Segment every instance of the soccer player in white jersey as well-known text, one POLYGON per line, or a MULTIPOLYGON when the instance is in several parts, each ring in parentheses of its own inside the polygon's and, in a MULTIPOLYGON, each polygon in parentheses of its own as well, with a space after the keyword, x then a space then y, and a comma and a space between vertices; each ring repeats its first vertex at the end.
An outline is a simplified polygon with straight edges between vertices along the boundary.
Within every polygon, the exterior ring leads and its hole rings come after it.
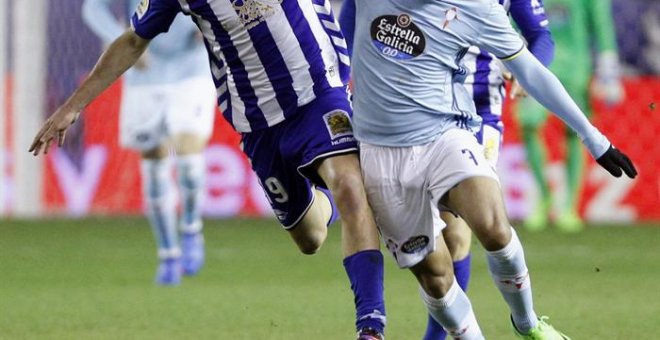
POLYGON ((343 262, 355 297, 358 340, 382 340, 386 320, 383 296, 383 259, 379 247, 379 237, 363 185, 351 121, 352 111, 346 88, 349 71, 349 61, 344 40, 328 0, 142 0, 131 19, 132 27, 111 43, 87 79, 45 123, 29 148, 36 155, 47 150, 54 139, 61 145, 67 130, 85 106, 138 60, 153 38, 169 29, 175 17, 182 12, 191 17, 202 33, 206 46, 220 106, 224 116, 242 136, 242 145, 280 222, 303 253, 312 255, 321 247, 327 235, 327 227, 339 213, 342 220, 342 248, 345 257, 343 262), (335 210, 332 197, 337 201, 335 210))
POLYGON ((531 284, 521 244, 507 218, 497 176, 487 161, 474 135, 481 126, 481 120, 476 114, 473 100, 463 84, 468 71, 459 63, 470 46, 478 46, 500 58, 528 92, 564 120, 581 138, 598 163, 615 176, 636 177, 636 171, 630 160, 618 150, 586 119, 558 81, 526 48, 522 40, 513 29, 502 6, 491 0, 375 1, 357 0, 355 38, 353 43, 354 121, 355 134, 360 142, 361 163, 367 195, 385 242, 400 267, 409 268, 420 283, 420 294, 430 314, 456 339, 484 339, 469 300, 454 278, 450 254, 440 232, 443 225, 438 216, 438 210, 450 210, 464 219, 486 251, 490 274, 510 309, 510 319, 516 334, 523 339, 568 339, 535 313, 532 299, 531 284))
MULTIPOLYGON (((204 261, 204 241, 202 231, 202 200, 204 193, 205 162, 203 152, 212 131, 215 109, 215 89, 211 80, 204 46, 195 25, 181 15, 176 18, 168 33, 155 39, 135 67, 125 74, 120 113, 120 145, 140 152, 144 200, 148 217, 157 242, 160 262, 156 275, 156 283, 164 285, 180 284, 181 274, 194 275, 201 269, 204 261), (169 153, 172 147, 176 153, 176 171, 182 211, 177 227, 177 186, 174 182, 172 160, 169 153), (177 229, 182 233, 180 243, 177 229)), ((119 2, 125 10, 126 17, 130 16, 141 0, 84 0, 82 13, 84 21, 102 40, 104 45, 108 45, 126 30, 126 26, 111 12, 111 4, 119 2)))

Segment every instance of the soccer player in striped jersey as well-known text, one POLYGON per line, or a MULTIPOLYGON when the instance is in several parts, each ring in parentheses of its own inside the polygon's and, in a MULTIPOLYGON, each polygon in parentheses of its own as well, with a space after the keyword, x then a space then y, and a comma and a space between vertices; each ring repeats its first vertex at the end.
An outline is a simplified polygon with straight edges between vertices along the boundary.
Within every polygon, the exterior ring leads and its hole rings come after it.
MULTIPOLYGON (((461 61, 468 72, 463 83, 474 100, 477 115, 482 118, 482 125, 476 136, 478 141, 483 147, 485 159, 490 163, 491 167, 496 168, 503 135, 504 126, 501 118, 505 95, 505 78, 501 63, 494 55, 475 46, 471 46, 461 61)), ((527 42, 530 52, 547 67, 553 58, 553 41, 547 26, 548 22, 542 3, 537 0, 499 0, 499 2, 511 16, 527 42)), ((442 219, 448 225, 441 231, 452 258, 455 278, 459 286, 466 292, 470 276, 471 266, 470 248, 471 240, 471 230, 461 218, 447 211, 441 211, 442 219)), ((338 18, 351 54, 355 21, 355 0, 345 0, 338 18)), ((446 331, 429 315, 424 340, 438 340, 446 338, 446 331)), ((511 95, 524 94, 516 81, 511 95)))
POLYGON ((464 218, 486 251, 490 274, 510 310, 510 321, 516 334, 523 339, 568 339, 535 313, 530 282, 522 246, 507 218, 497 176, 485 157, 474 135, 482 126, 472 97, 463 84, 468 73, 461 61, 470 46, 483 48, 501 59, 527 91, 563 119, 581 138, 598 163, 615 176, 635 177, 637 173, 631 161, 611 144, 584 116, 554 75, 529 53, 518 33, 514 31, 502 6, 493 0, 435 0, 429 1, 357 0, 353 59, 354 117, 355 136, 360 142, 360 155, 365 188, 384 241, 400 267, 409 268, 420 284, 420 294, 429 312, 454 339, 484 339, 469 300, 454 278, 451 257, 443 238, 438 237, 443 226, 438 210, 449 210, 464 218))
POLYGON ((63 142, 67 128, 76 120, 82 109, 138 60, 153 38, 169 29, 178 13, 189 15, 199 28, 206 44, 212 75, 218 92, 218 101, 224 116, 242 136, 243 149, 248 157, 280 222, 303 253, 312 255, 321 247, 327 235, 327 227, 339 212, 342 222, 342 246, 345 257, 343 262, 355 296, 358 340, 382 340, 385 323, 385 309, 383 299, 383 262, 376 225, 364 190, 357 153, 357 144, 352 131, 352 111, 346 87, 350 67, 344 39, 327 0, 142 0, 131 19, 132 27, 113 42, 99 60, 90 75, 62 106, 45 122, 30 148, 35 155, 47 151, 52 141, 63 142), (333 195, 337 204, 333 208, 333 195))
MULTIPOLYGON (((209 71, 204 45, 194 24, 181 15, 177 17, 169 32, 156 38, 136 66, 128 71, 124 78, 120 117, 120 144, 141 153, 141 167, 144 199, 148 217, 157 242, 160 262, 156 275, 156 283, 163 285, 175 285, 180 283, 181 274, 194 275, 201 269, 204 261, 204 241, 202 231, 202 210, 205 170, 204 149, 212 132, 215 109, 215 89, 208 75, 209 71), (177 228, 177 189, 172 174, 171 147, 176 151, 176 170, 182 210, 179 226, 182 238, 179 243, 177 228)), ((112 13, 110 6, 118 0, 85 0, 82 13, 84 21, 102 40, 106 46, 123 33, 127 27, 112 13)), ((121 1, 127 16, 132 15, 140 0, 121 1)))

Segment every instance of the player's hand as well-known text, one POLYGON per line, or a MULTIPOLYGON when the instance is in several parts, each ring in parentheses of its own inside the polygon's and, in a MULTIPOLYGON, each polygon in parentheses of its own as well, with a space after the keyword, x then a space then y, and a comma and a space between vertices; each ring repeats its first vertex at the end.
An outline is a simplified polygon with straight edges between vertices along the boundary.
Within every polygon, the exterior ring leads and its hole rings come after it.
POLYGON ((621 177, 623 172, 630 178, 635 178, 637 174, 637 170, 631 160, 623 153, 617 149, 610 145, 609 149, 600 157, 595 161, 605 169, 611 174, 616 177, 621 177))
POLYGON ((43 150, 44 154, 47 154, 50 144, 56 139, 59 147, 63 146, 67 130, 77 119, 80 113, 60 107, 52 116, 47 119, 35 137, 29 149, 29 150, 35 157, 43 150))
POLYGON ((511 88, 509 97, 511 98, 509 99, 515 99, 524 98, 528 96, 528 94, 520 84, 517 80, 514 79, 511 88))
POLYGON ((524 89, 520 84, 515 78, 512 73, 508 71, 504 71, 501 76, 507 81, 512 82, 511 91, 510 89, 509 98, 512 99, 523 98, 528 96, 527 92, 524 89))

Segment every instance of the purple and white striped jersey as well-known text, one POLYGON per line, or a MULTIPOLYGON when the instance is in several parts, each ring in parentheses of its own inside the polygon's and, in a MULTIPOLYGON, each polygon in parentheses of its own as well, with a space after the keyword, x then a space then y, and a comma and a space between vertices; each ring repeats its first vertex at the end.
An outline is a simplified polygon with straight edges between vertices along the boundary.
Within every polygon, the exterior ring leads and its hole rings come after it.
MULTIPOLYGON (((504 96, 504 80, 502 76, 502 66, 500 61, 493 55, 472 45, 462 60, 462 64, 469 72, 464 82, 466 89, 471 93, 474 100, 477 112, 486 121, 499 121, 501 115, 504 96)), ((499 0, 499 2, 511 16, 527 42, 528 48, 544 65, 548 66, 554 56, 554 46, 550 32, 547 27, 548 22, 542 0, 499 0)))
POLYGON ((132 26, 136 34, 146 39, 151 39, 160 33, 167 31, 177 13, 181 12, 192 17, 202 33, 210 60, 211 70, 218 94, 218 103, 226 119, 240 132, 250 132, 274 126, 297 112, 298 108, 314 100, 318 94, 330 88, 345 86, 349 77, 350 67, 346 43, 332 11, 329 0, 143 0, 132 18, 132 26))

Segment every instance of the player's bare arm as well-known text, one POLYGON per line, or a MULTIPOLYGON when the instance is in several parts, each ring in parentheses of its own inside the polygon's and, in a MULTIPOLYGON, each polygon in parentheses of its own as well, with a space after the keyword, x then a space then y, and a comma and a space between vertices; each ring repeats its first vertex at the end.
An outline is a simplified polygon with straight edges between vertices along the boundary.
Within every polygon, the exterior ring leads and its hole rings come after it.
POLYGON ((67 129, 77 120, 81 110, 107 88, 132 66, 136 63, 147 47, 150 41, 140 37, 131 30, 127 30, 124 34, 118 37, 101 56, 89 76, 81 85, 46 121, 35 137, 29 149, 36 156, 42 151, 46 154, 51 143, 56 139, 59 146, 63 145, 67 129))
POLYGON ((615 177, 620 177, 624 172, 629 178, 634 178, 637 174, 635 167, 628 157, 612 145, 588 120, 566 91, 557 78, 548 70, 525 49, 513 58, 504 61, 507 67, 514 75, 528 92, 544 106, 553 112, 578 134, 591 154, 598 163, 615 177))

